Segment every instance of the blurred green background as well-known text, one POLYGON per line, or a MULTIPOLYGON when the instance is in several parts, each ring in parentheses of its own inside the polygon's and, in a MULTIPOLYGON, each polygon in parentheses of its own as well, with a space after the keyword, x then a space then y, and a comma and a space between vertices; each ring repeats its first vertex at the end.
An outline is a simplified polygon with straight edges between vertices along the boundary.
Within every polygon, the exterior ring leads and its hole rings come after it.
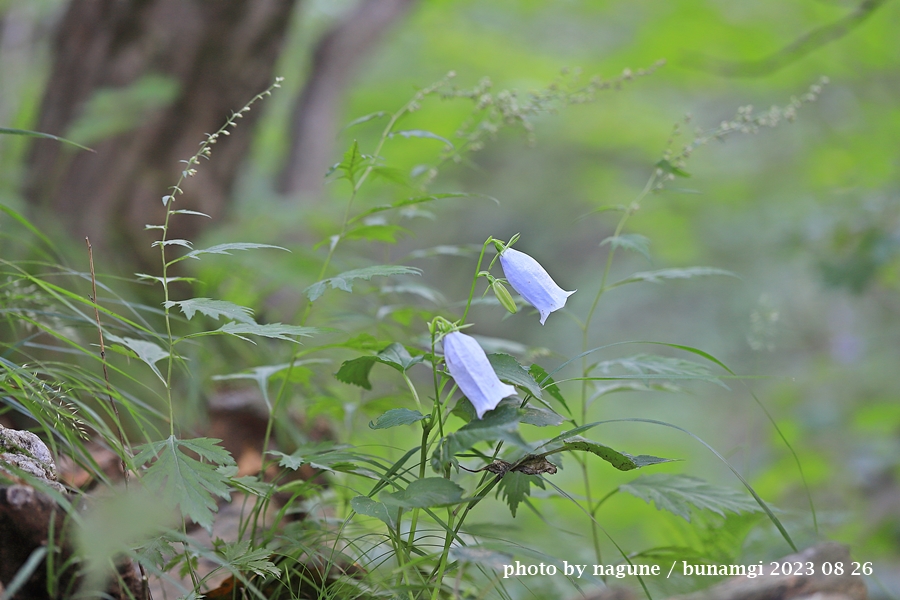
MULTIPOLYGON (((608 80, 665 61, 657 71, 598 94, 595 100, 535 116, 533 141, 518 127, 504 128, 480 150, 442 168, 430 189, 438 192, 461 191, 495 197, 442 200, 397 222, 412 232, 395 244, 373 245, 386 259, 423 268, 423 281, 455 302, 465 298, 475 262, 470 256, 409 257, 417 249, 453 244, 468 245, 521 233, 517 248, 537 257, 564 289, 578 289, 567 310, 583 317, 596 291, 609 247, 598 245, 616 226, 616 213, 596 212, 602 206, 627 204, 637 196, 666 148, 675 124, 682 123, 674 151, 751 104, 757 112, 790 102, 826 75, 830 81, 816 101, 801 107, 794 122, 699 147, 684 168, 691 175, 646 198, 626 230, 650 238, 650 258, 620 251, 612 277, 658 268, 703 265, 730 270, 738 275, 623 287, 603 296, 591 335, 591 347, 626 340, 657 340, 702 348, 748 378, 689 388, 687 394, 629 393, 604 397, 589 413, 596 419, 637 417, 671 422, 700 436, 726 456, 781 513, 793 535, 804 545, 817 539, 795 462, 751 394, 756 394, 798 453, 818 511, 819 535, 851 544, 855 560, 875 562, 870 597, 881 598, 900 588, 900 389, 895 380, 900 362, 900 180, 900 46, 897 42, 898 2, 689 0, 631 1, 430 0, 417 2, 365 58, 339 106, 340 123, 378 111, 394 112, 422 88, 455 71, 454 84, 466 90, 488 76, 495 90, 543 90, 567 68, 585 82, 596 74, 608 80), (802 45, 826 30, 834 39, 802 45)), ((204 233, 207 240, 268 242, 291 246, 292 256, 238 256, 197 267, 209 286, 203 293, 253 306, 280 321, 295 317, 299 293, 314 280, 325 248, 313 249, 344 212, 347 190, 338 182, 316 197, 284 197, 275 184, 288 145, 290 107, 304 85, 315 40, 354 6, 353 2, 318 0, 299 5, 275 74, 286 77, 284 88, 262 107, 249 157, 241 166, 231 210, 204 233)), ((51 58, 50 34, 64 4, 55 0, 0 2, 0 126, 33 129, 51 58)), ((598 517, 610 535, 629 549, 666 545, 721 546, 748 561, 788 554, 777 533, 760 526, 744 539, 754 519, 732 518, 726 528, 736 537, 707 533, 701 518, 691 526, 628 495, 612 498, 598 517)), ((580 536, 584 517, 562 500, 541 502, 543 520, 522 506, 514 521, 502 506, 481 509, 478 520, 525 544, 540 533, 541 551, 575 562, 591 562, 590 544, 580 536)), ((683 434, 634 423, 603 426, 603 442, 632 453, 684 458, 659 470, 690 473, 734 487, 733 477, 714 456, 683 434)), ((555 313, 543 328, 528 312, 504 319, 490 304, 472 312, 477 333, 548 351, 537 360, 549 369, 581 351, 580 333, 568 317, 555 313)), ((431 97, 403 125, 452 138, 473 110, 467 100, 431 97)), ((308 409, 333 415, 342 433, 375 443, 403 445, 403 440, 367 433, 365 422, 383 410, 376 393, 343 392, 360 403, 358 423, 341 406, 309 404, 308 409)), ((24 211, 20 188, 29 139, 0 135, 0 202, 24 211)), ((387 164, 405 171, 436 159, 443 146, 438 140, 397 138, 383 149, 387 164)), ((337 132, 333 163, 355 138, 369 152, 384 122, 375 121, 337 132)), ((406 189, 379 181, 359 201, 361 207, 402 198, 406 189)), ((633 477, 598 466, 598 496, 633 477)), ((572 468, 553 481, 577 496, 580 479, 572 468)), ((648 350, 636 347, 606 351, 602 359, 648 350)), ((361 320, 377 330, 376 306, 361 320)), ((371 252, 373 246, 349 244, 353 252, 371 252)), ((247 366, 215 364, 220 373, 247 366)))

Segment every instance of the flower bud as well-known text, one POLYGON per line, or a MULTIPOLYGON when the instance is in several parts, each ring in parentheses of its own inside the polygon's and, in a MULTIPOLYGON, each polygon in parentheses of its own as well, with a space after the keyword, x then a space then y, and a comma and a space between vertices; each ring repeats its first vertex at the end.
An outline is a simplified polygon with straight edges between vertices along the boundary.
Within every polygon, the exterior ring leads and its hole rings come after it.
POLYGON ((483 349, 473 337, 457 332, 451 332, 443 338, 444 357, 448 370, 461 391, 472 404, 479 419, 489 410, 493 410, 502 399, 515 394, 515 387, 500 382, 483 349))
POLYGON ((543 326, 550 313, 565 307, 566 299, 575 291, 566 291, 560 288, 538 262, 531 256, 511 248, 506 248, 500 255, 500 262, 507 281, 526 301, 540 312, 540 322, 543 326))
POLYGON ((503 307, 507 309, 511 313, 515 314, 517 311, 516 305, 512 297, 509 292, 503 284, 496 280, 491 283, 491 288, 493 291, 495 296, 503 307))

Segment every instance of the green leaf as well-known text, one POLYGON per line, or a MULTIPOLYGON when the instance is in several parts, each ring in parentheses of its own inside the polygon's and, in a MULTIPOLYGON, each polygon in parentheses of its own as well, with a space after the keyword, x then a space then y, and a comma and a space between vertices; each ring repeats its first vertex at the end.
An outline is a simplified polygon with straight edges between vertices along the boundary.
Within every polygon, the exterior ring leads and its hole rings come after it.
POLYGON ((561 449, 551 452, 566 451, 586 451, 598 456, 620 471, 626 471, 662 463, 671 462, 675 460, 645 455, 634 456, 627 453, 617 451, 607 446, 576 436, 565 440, 561 449))
POLYGON ((208 218, 213 218, 211 216, 205 213, 197 211, 186 209, 173 210, 171 214, 182 214, 187 215, 202 216, 208 218))
POLYGON ((490 362, 499 379, 507 383, 520 387, 538 399, 543 399, 541 388, 527 370, 519 364, 517 360, 509 354, 501 353, 487 355, 490 362))
POLYGON ((380 496, 382 501, 387 508, 398 507, 407 509, 414 508, 427 508, 457 504, 462 500, 463 489, 455 483, 442 477, 434 477, 415 480, 404 490, 397 492, 382 492, 380 496))
POLYGON ((79 106, 78 116, 68 128, 66 135, 85 144, 89 144, 134 130, 142 125, 156 112, 162 110, 176 100, 182 88, 177 78, 155 73, 148 73, 125 85, 107 86, 96 89, 84 103, 79 106))
POLYGON ((255 323, 252 317, 252 309, 226 301, 206 298, 193 298, 182 301, 168 301, 164 303, 165 308, 179 307, 182 312, 188 320, 191 320, 197 311, 205 315, 218 320, 222 316, 232 320, 244 323, 255 323))
POLYGON ((424 360, 424 355, 412 357, 403 345, 397 343, 393 343, 374 356, 365 356, 343 362, 335 376, 339 381, 371 390, 371 384, 369 380, 369 374, 373 365, 377 362, 388 365, 400 372, 404 372, 412 366, 424 360))
POLYGON ((217 445, 221 440, 206 438, 181 440, 171 436, 164 440, 137 447, 138 453, 134 460, 136 467, 150 463, 142 479, 143 485, 162 492, 163 497, 178 505, 183 515, 210 531, 213 523, 213 513, 218 510, 213 494, 225 499, 231 498, 227 475, 217 471, 218 466, 234 464, 234 460, 225 449, 217 445), (190 452, 200 456, 199 461, 185 452, 190 452))
POLYGON ((663 160, 658 161, 655 166, 662 171, 667 174, 671 174, 679 177, 686 178, 692 177, 689 173, 678 167, 674 165, 669 161, 665 159, 661 159, 663 160))
POLYGON ((239 250, 262 249, 266 248, 290 251, 285 248, 268 244, 252 243, 228 243, 220 244, 204 249, 199 249, 188 253, 183 256, 173 260, 172 263, 188 258, 199 259, 199 255, 210 254, 231 255, 230 251, 239 250))
POLYGON ((406 275, 421 275, 421 269, 399 265, 377 265, 348 271, 335 276, 315 283, 304 290, 308 298, 312 302, 318 299, 325 291, 326 285, 330 285, 333 289, 340 289, 347 292, 352 292, 353 281, 357 279, 369 280, 373 277, 379 276, 406 275))
POLYGON ((392 518, 391 513, 382 502, 378 502, 369 497, 360 495, 351 499, 351 506, 353 510, 359 514, 376 518, 380 520, 392 528, 396 527, 394 518, 392 518))
POLYGON ((357 140, 355 140, 344 154, 341 162, 331 167, 326 174, 327 177, 338 171, 344 172, 338 179, 346 179, 355 187, 357 174, 371 162, 371 158, 360 153, 357 140))
POLYGON ((571 414, 566 402, 559 388, 556 384, 554 380, 547 371, 537 364, 532 364, 529 369, 529 373, 538 384, 542 390, 546 392, 555 399, 571 414))
POLYGON ((232 572, 254 573, 260 577, 271 576, 276 577, 280 575, 281 571, 271 560, 273 552, 264 547, 250 550, 250 540, 244 540, 217 547, 217 552, 222 555, 223 562, 222 566, 229 567, 232 572))
POLYGON ((193 334, 184 338, 197 337, 203 335, 228 334, 250 342, 244 335, 252 335, 300 343, 291 336, 310 337, 323 331, 321 329, 276 323, 272 324, 258 324, 254 322, 244 323, 238 323, 232 321, 215 330, 198 334, 193 334))
POLYGON ((121 337, 107 333, 105 337, 109 341, 113 343, 119 344, 133 351, 138 358, 147 364, 163 383, 167 382, 157 367, 155 363, 169 356, 169 353, 164 350, 159 346, 152 342, 126 337, 121 337))
POLYGON ((91 152, 96 152, 94 150, 70 140, 50 134, 35 131, 11 128, 0 127, 0 134, 21 135, 21 136, 34 137, 49 139, 74 146, 91 152))
POLYGON ((639 234, 619 234, 621 235, 606 237, 600 244, 600 246, 607 245, 614 249, 621 248, 640 253, 643 256, 649 261, 651 260, 649 249, 650 241, 647 237, 639 234))
POLYGON ((423 414, 418 411, 402 408, 389 410, 381 415, 375 420, 369 422, 370 429, 383 429, 403 425, 411 424, 426 418, 423 414))
POLYGON ((344 361, 341 366, 335 374, 335 378, 344 383, 361 387, 367 390, 371 390, 372 386, 368 376, 373 366, 377 361, 376 356, 364 356, 352 360, 344 361))
POLYGON ((386 117, 388 113, 384 111, 378 111, 363 116, 353 120, 346 124, 342 129, 345 130, 357 125, 365 123, 369 121, 386 117))
POLYGON ((509 403, 502 402, 496 408, 486 413, 482 419, 473 419, 455 432, 446 436, 440 441, 431 458, 432 466, 438 472, 451 462, 457 454, 468 450, 478 443, 485 442, 503 441, 515 447, 530 451, 530 447, 521 437, 518 431, 518 426, 522 415, 515 402, 509 403))
POLYGON ((412 234, 409 230, 401 226, 388 224, 371 224, 369 225, 362 225, 347 232, 344 236, 345 239, 352 240, 359 239, 367 241, 374 241, 395 244, 399 234, 412 234))
POLYGON ((690 504, 701 510, 709 510, 724 517, 726 512, 741 513, 761 512, 759 505, 749 496, 733 489, 712 485, 702 479, 686 475, 658 473, 639 477, 629 483, 618 486, 619 490, 633 495, 649 503, 654 502, 659 510, 666 510, 691 522, 690 504))
POLYGON ((346 451, 347 446, 329 443, 303 445, 290 455, 277 451, 268 451, 271 455, 281 457, 279 466, 295 470, 306 464, 318 469, 339 472, 351 472, 368 475, 369 473, 357 465, 361 458, 358 454, 346 451))
POLYGON ((678 279, 687 279, 700 276, 714 276, 718 275, 725 276, 737 277, 737 275, 729 271, 717 268, 709 267, 691 267, 687 268, 673 268, 647 272, 642 272, 636 273, 626 278, 611 285, 610 288, 616 287, 630 283, 639 282, 661 283, 665 280, 678 279))
POLYGON ((509 507, 512 517, 516 516, 518 505, 523 502, 526 496, 530 496, 530 488, 532 484, 545 490, 544 483, 540 477, 523 474, 525 473, 511 471, 506 473, 500 480, 498 484, 498 491, 509 507))
POLYGON ((562 416, 551 410, 545 408, 533 406, 527 406, 519 410, 522 414, 521 419, 522 423, 538 426, 556 426, 561 424, 565 420, 562 416))
POLYGON ((634 356, 607 360, 596 364, 589 370, 592 374, 597 373, 614 376, 619 375, 622 370, 635 375, 652 375, 668 377, 675 379, 694 379, 719 383, 724 386, 716 376, 712 374, 706 365, 686 360, 656 355, 639 354, 634 356))
MULTIPOLYGON (((193 247, 192 243, 188 240, 184 239, 171 239, 163 241, 156 241, 151 244, 151 247, 155 247, 162 246, 166 247, 174 245, 185 247, 189 249, 193 247)), ((151 226, 145 226, 145 228, 150 228, 151 226)), ((152 226, 154 228, 157 226, 152 226)))
POLYGON ((54 252, 58 253, 56 247, 53 242, 27 219, 19 213, 11 208, 0 203, 0 212, 6 213, 6 214, 28 230, 39 239, 50 249, 54 252))
POLYGON ((390 133, 389 137, 392 138, 398 135, 408 139, 411 138, 417 138, 434 139, 442 142, 447 146, 451 148, 455 147, 449 140, 432 132, 423 130, 404 130, 390 133))

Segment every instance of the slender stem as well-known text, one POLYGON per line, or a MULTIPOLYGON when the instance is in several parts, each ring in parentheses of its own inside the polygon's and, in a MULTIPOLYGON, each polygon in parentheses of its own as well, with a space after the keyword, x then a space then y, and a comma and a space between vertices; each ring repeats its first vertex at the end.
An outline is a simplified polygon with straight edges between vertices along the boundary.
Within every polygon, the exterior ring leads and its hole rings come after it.
POLYGON ((100 354, 104 378, 107 391, 107 395, 109 403, 114 415, 115 423, 121 450, 120 460, 126 489, 127 489, 129 480, 129 470, 126 463, 125 455, 127 451, 119 413, 112 394, 105 351, 105 343, 100 318, 97 297, 96 278, 92 250, 92 246, 88 237, 85 238, 88 251, 92 290, 91 302, 94 304, 96 322, 99 336, 100 354))
POLYGON ((478 279, 478 275, 481 271, 481 266, 487 246, 492 242, 493 237, 489 237, 485 242, 482 247, 476 267, 475 273, 469 295, 464 312, 459 322, 460 325, 464 324, 470 308, 473 299, 477 281, 478 279))
POLYGON ((440 559, 438 571, 436 575, 434 589, 432 593, 432 600, 437 600, 440 592, 443 575, 446 568, 450 546, 455 536, 455 531, 452 531, 454 526, 454 512, 448 508, 448 520, 447 524, 448 530, 445 540, 443 550, 440 559))
MULTIPOLYGON (((607 289, 607 283, 615 253, 615 246, 611 245, 608 253, 599 288, 585 319, 581 325, 582 335, 582 351, 586 352, 588 348, 588 341, 591 322, 601 298, 607 289)), ((639 209, 641 201, 653 190, 657 177, 655 173, 648 178, 643 189, 629 205, 620 219, 612 237, 617 238, 621 233, 630 217, 639 209)), ((585 504, 589 513, 593 514, 599 506, 594 504, 591 488, 590 477, 587 461, 578 459, 585 488, 585 504)), ((582 360, 581 419, 583 423, 587 422, 588 396, 587 392, 589 369, 586 355, 582 360)), ((602 564, 602 558, 600 544, 600 534, 596 520, 591 519, 591 535, 597 563, 602 564)))

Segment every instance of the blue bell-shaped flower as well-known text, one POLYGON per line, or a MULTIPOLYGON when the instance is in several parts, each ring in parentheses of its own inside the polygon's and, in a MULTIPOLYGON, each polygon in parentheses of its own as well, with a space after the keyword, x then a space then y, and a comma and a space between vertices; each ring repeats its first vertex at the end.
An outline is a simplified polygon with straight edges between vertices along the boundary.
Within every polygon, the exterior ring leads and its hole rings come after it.
POLYGON ((449 333, 443 339, 444 357, 448 370, 459 388, 475 408, 478 418, 482 418, 484 413, 495 408, 503 398, 515 394, 515 388, 500 381, 492 367, 484 351, 474 338, 458 331, 449 333))
POLYGON ((567 299, 575 291, 566 291, 560 288, 552 279, 543 267, 532 257, 514 249, 506 247, 500 254, 500 261, 505 277, 512 287, 530 304, 540 312, 540 322, 543 326, 550 313, 564 307, 567 299))

